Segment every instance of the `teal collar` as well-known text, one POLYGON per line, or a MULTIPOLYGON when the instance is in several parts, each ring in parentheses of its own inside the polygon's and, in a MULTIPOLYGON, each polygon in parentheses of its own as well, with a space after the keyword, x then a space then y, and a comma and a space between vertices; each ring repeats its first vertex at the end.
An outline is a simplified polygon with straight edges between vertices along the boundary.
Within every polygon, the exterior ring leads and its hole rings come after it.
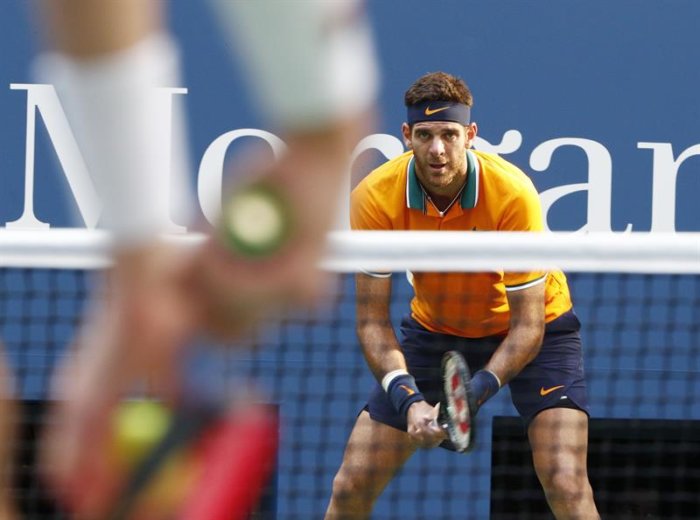
MULTIPOLYGON (((479 166, 476 158, 472 152, 468 150, 466 151, 467 165, 467 172, 466 185, 460 198, 460 204, 463 209, 471 209, 475 207, 478 199, 479 166)), ((415 173, 415 160, 412 156, 407 167, 406 200, 408 209, 416 209, 426 213, 426 201, 423 190, 415 173)))

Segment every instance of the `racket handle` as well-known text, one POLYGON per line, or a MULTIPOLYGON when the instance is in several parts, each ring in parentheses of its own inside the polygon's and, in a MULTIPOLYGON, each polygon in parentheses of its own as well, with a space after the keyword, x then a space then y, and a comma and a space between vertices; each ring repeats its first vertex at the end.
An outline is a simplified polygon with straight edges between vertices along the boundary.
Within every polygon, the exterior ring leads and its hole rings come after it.
POLYGON ((439 422, 436 418, 435 420, 431 421, 430 426, 433 427, 438 427, 446 432, 450 431, 449 430, 449 425, 445 422, 439 422))

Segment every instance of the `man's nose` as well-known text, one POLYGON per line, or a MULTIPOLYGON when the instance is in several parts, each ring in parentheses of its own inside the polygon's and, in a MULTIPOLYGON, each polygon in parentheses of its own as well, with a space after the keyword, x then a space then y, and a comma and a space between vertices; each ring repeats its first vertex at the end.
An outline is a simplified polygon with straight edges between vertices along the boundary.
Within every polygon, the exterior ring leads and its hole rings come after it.
POLYGON ((443 154, 445 150, 443 141, 438 136, 431 140, 430 149, 431 154, 436 155, 441 155, 443 154))

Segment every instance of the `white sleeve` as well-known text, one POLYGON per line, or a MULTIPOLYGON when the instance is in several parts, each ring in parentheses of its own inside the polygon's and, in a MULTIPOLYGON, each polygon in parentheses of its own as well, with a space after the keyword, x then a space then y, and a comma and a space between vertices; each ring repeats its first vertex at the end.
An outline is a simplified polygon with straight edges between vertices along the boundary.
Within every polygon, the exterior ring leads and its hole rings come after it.
POLYGON ((264 0, 246 1, 212 0, 232 44, 246 64, 262 111, 269 117, 272 123, 287 129, 319 127, 330 121, 351 116, 369 107, 374 100, 378 90, 378 72, 371 32, 361 1, 355 0, 264 0))

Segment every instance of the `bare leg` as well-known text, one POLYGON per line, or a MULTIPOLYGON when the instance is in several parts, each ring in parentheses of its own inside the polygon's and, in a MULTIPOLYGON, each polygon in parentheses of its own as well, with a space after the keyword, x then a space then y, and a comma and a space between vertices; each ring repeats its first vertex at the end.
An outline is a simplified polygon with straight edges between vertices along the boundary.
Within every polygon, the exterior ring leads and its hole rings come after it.
POLYGON ((558 520, 596 520, 600 518, 594 502, 592 489, 588 479, 587 468, 588 418, 582 411, 565 408, 555 408, 543 411, 533 420, 528 432, 533 455, 534 466, 548 502, 553 513, 558 520))
POLYGON ((408 459, 416 448, 406 433, 372 420, 364 410, 359 416, 349 439, 341 466, 334 479, 331 499, 325 516, 327 520, 343 520, 368 518, 374 503, 396 472, 408 459))
POLYGON ((2 345, 0 345, 0 519, 13 519, 17 517, 9 488, 13 465, 12 459, 17 447, 15 443, 16 419, 16 412, 12 396, 11 388, 12 382, 5 361, 2 356, 2 345))

